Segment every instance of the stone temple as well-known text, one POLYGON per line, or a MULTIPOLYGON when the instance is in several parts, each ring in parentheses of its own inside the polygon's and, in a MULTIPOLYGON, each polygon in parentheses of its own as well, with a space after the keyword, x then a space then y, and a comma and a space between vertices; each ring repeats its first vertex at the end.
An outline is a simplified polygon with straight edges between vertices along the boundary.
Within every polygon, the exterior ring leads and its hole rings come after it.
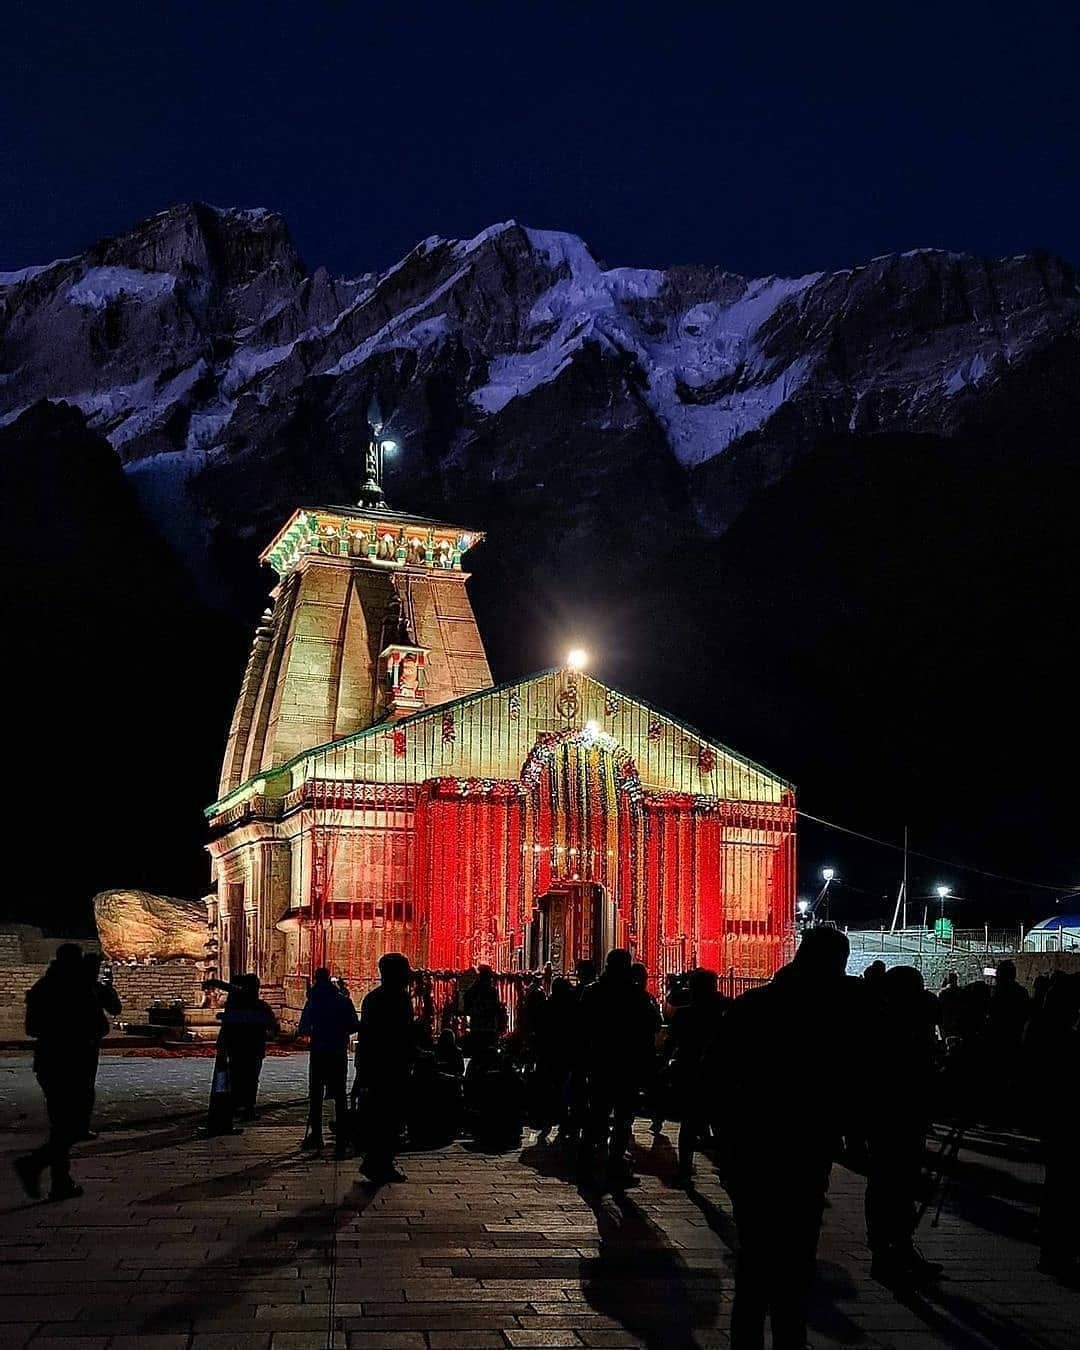
POLYGON ((326 964, 359 995, 375 977, 378 955, 397 949, 426 971, 464 971, 481 962, 508 973, 599 957, 611 945, 628 945, 654 978, 699 964, 736 977, 768 977, 788 955, 792 938, 795 876, 795 799, 790 784, 674 718, 570 666, 494 686, 467 590, 463 559, 484 537, 468 527, 392 510, 381 493, 379 425, 375 422, 359 505, 298 509, 261 555, 279 577, 256 633, 229 733, 217 800, 208 810, 214 891, 209 900, 212 951, 221 976, 254 969, 287 1011, 300 1006, 312 970, 326 964))

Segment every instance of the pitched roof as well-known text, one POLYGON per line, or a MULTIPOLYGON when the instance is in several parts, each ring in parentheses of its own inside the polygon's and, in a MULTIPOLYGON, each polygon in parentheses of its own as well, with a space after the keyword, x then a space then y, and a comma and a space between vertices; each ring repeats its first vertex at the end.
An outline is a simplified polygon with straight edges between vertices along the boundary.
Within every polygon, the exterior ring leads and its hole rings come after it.
MULTIPOLYGON (((503 682, 418 711, 395 721, 381 721, 345 737, 308 748, 274 769, 259 774, 207 808, 206 815, 214 815, 233 801, 247 794, 253 782, 287 773, 304 760, 355 744, 392 730, 405 729, 431 719, 441 719, 445 713, 469 706, 516 688, 521 689, 563 673, 559 667, 552 667, 531 675, 503 682)), ((766 777, 782 788, 792 789, 794 784, 745 755, 735 751, 688 723, 636 696, 584 674, 578 674, 577 680, 592 685, 604 695, 610 694, 637 706, 747 769, 766 777)))

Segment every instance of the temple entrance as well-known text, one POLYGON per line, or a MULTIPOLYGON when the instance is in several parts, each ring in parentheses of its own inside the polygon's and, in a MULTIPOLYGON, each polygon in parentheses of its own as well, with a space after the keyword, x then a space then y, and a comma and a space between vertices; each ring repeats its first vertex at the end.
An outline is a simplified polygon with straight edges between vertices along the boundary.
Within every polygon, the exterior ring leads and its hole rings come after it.
POLYGON ((550 963, 555 974, 572 975, 578 960, 590 959, 600 967, 608 949, 615 944, 615 906, 606 889, 598 883, 576 880, 561 881, 555 880, 547 893, 538 897, 536 912, 530 927, 529 965, 536 970, 550 963))

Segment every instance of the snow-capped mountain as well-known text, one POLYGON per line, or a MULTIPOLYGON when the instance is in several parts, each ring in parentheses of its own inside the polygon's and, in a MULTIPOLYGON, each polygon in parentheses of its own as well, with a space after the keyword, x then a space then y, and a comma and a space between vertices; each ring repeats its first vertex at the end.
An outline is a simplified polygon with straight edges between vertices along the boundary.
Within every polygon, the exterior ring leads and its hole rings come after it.
POLYGON ((884 257, 842 272, 749 279, 712 267, 608 268, 576 236, 501 223, 464 242, 430 237, 389 270, 347 279, 304 268, 281 217, 270 211, 176 207, 77 257, 0 276, 0 418, 8 422, 41 398, 72 403, 105 435, 132 475, 151 514, 182 549, 215 524, 264 528, 305 495, 352 496, 363 439, 363 412, 376 392, 405 453, 389 472, 398 497, 473 496, 494 484, 519 493, 592 491, 632 466, 676 510, 711 532, 723 527, 800 455, 829 437, 892 432, 962 433, 982 420, 996 390, 1080 331, 1080 293, 1072 267, 1039 254, 989 261, 929 249, 884 257))
POLYGON ((465 241, 427 239, 391 269, 342 279, 304 267, 279 215, 195 205, 171 209, 77 257, 0 276, 0 671, 11 702, 4 744, 23 802, 45 805, 72 781, 81 835, 55 864, 55 821, 47 810, 23 811, 6 892, 14 913, 37 922, 43 906, 75 912, 94 891, 121 884, 191 895, 205 882, 202 821, 252 630, 272 579, 255 562, 262 546, 297 504, 355 500, 362 470, 367 405, 376 393, 400 451, 386 460, 390 500, 486 530, 470 588, 497 677, 549 666, 572 639, 592 648, 604 677, 658 703, 806 786, 805 805, 880 833, 892 820, 936 833, 937 845, 1023 875, 1072 875, 1072 766, 1080 752, 1069 662, 1080 598, 1080 297, 1073 267, 1040 254, 990 261, 928 249, 880 258, 842 272, 749 279, 713 267, 608 268, 577 237, 504 223, 465 241))

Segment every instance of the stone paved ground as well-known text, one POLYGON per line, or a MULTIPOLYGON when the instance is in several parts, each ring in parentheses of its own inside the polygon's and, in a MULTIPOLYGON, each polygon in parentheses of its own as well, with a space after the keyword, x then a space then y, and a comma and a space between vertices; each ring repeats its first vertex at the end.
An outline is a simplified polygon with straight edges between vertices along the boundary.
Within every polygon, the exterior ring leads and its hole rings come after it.
MULTIPOLYGON (((119 1129, 82 1148, 75 1167, 86 1196, 61 1205, 29 1204, 17 1192, 6 1159, 0 1179, 0 1346, 79 1350, 316 1350, 447 1350, 519 1347, 726 1347, 731 1288, 729 1205, 709 1166, 701 1166, 698 1192, 688 1196, 665 1185, 673 1161, 670 1144, 638 1135, 643 1184, 621 1200, 588 1204, 559 1173, 557 1150, 530 1148, 493 1158, 461 1147, 403 1159, 409 1181, 377 1191, 358 1179, 355 1164, 298 1155, 302 1113, 282 1106, 236 1138, 200 1140, 187 1120, 140 1131, 119 1129)), ((826 1218, 812 1343, 821 1346, 902 1348, 980 1346, 1035 1350, 1079 1344, 1080 1295, 1064 1293, 1031 1268, 1036 1166, 1003 1160, 991 1139, 980 1152, 965 1152, 963 1182, 939 1229, 926 1234, 924 1250, 948 1263, 950 1278, 935 1293, 901 1302, 870 1280, 862 1240, 860 1179, 838 1168, 826 1218)), ((1 1141, 12 1150, 24 1141, 10 1133, 1 1141)))
MULTIPOLYGON (((170 1118, 182 1113, 198 1113, 205 1110, 213 1065, 213 1058, 128 1056, 107 1052, 102 1056, 97 1081, 95 1125, 106 1128, 128 1122, 170 1118)), ((41 1116, 41 1094, 32 1072, 32 1056, 27 1051, 0 1055, 0 1131, 35 1127, 41 1116)), ((261 1100, 272 1103, 284 1103, 302 1098, 306 1092, 307 1054, 298 1052, 285 1056, 270 1056, 264 1063, 260 1084, 261 1100)))

